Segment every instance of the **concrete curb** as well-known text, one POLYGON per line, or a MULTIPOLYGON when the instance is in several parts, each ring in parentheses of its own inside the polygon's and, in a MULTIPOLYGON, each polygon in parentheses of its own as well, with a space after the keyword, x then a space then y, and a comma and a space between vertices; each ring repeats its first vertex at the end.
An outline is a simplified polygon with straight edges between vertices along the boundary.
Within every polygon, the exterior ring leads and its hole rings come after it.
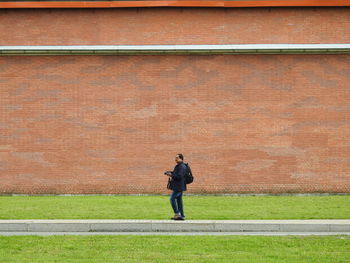
POLYGON ((350 220, 194 220, 182 221, 160 220, 0 220, 0 232, 279 232, 283 233, 288 232, 321 232, 325 233, 338 232, 350 232, 350 220))
POLYGON ((350 232, 0 232, 0 237, 3 236, 64 236, 68 235, 69 236, 73 235, 78 236, 123 236, 127 235, 138 236, 334 236, 338 235, 345 236, 350 236, 350 232))

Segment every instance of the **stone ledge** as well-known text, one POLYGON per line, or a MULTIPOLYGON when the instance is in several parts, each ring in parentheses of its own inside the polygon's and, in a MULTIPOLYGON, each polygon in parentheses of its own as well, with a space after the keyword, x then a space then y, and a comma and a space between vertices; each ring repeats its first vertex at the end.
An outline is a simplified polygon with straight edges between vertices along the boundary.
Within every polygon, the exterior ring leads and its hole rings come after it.
POLYGON ((350 220, 192 220, 182 221, 160 220, 0 220, 0 232, 282 232, 280 233, 290 232, 350 232, 350 220))
POLYGON ((336 44, 331 44, 234 44, 212 45, 73 45, 51 46, 40 45, 36 46, 0 46, 0 56, 13 55, 198 55, 233 54, 346 54, 350 53, 350 44, 346 43, 342 44, 336 44))

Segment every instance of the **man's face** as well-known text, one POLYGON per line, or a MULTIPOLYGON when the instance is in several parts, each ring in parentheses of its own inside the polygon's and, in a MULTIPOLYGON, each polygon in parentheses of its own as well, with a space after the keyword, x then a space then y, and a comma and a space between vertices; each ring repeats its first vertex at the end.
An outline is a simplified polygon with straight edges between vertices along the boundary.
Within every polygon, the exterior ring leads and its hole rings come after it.
POLYGON ((177 155, 175 158, 176 163, 181 163, 182 161, 182 159, 177 155))

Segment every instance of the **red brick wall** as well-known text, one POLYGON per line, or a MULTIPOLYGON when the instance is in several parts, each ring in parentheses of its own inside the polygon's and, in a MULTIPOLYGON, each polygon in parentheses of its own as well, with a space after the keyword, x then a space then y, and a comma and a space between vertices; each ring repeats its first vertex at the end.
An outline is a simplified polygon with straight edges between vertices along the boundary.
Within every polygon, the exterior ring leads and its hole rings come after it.
MULTIPOLYGON (((195 175, 195 183, 189 187, 190 192, 346 192, 350 193, 350 88, 350 55, 237 55, 215 56, 26 56, 0 57, 0 193, 165 193, 166 178, 162 172, 174 167, 174 154, 182 152, 191 164, 195 175)), ((246 43, 350 43, 350 8, 199 9, 153 9, 68 10, 0 10, 0 45, 72 45, 133 44, 223 44, 246 43)))
POLYGON ((192 165, 196 181, 189 188, 193 192, 350 192, 349 172, 350 168, 350 85, 350 55, 228 55, 223 56, 34 56, 0 57, 1 116, 0 159, 0 192, 5 193, 154 193, 165 192, 166 179, 162 172, 174 167, 174 154, 182 152, 192 165))
POLYGON ((0 10, 0 45, 116 45, 121 44, 132 45, 155 44, 216 44, 273 43, 350 43, 350 6, 341 8, 199 8, 151 8, 119 9, 28 9, 0 10))

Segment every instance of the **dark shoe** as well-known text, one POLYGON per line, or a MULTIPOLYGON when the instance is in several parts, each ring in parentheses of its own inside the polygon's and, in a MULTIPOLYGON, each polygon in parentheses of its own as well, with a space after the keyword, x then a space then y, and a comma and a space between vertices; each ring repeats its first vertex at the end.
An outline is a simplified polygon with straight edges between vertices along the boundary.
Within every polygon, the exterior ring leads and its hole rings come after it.
POLYGON ((183 216, 177 215, 176 215, 170 219, 175 220, 185 220, 181 217, 183 216))

